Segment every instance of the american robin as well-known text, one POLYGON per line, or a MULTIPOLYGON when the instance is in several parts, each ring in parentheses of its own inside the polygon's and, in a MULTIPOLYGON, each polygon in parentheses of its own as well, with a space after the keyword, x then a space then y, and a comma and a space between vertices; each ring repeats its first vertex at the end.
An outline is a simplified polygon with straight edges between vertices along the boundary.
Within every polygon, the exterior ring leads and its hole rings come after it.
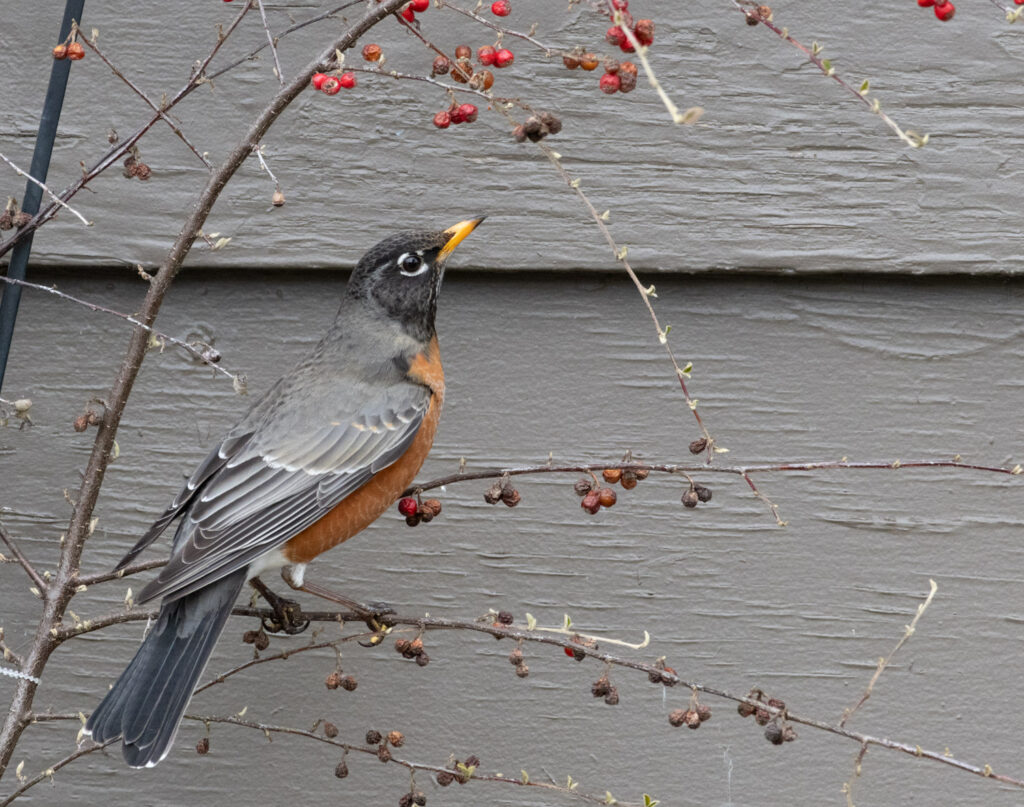
POLYGON ((183 713, 243 584, 263 571, 283 567, 289 584, 301 589, 306 563, 359 532, 384 512, 414 478, 431 447, 444 397, 444 379, 435 327, 436 303, 447 257, 482 219, 465 220, 442 232, 403 232, 385 239, 365 254, 353 271, 334 324, 309 354, 274 384, 199 465, 169 507, 118 564, 122 569, 178 518, 170 560, 141 591, 138 602, 162 598, 159 616, 133 659, 88 720, 84 731, 100 743, 122 737, 124 758, 133 767, 153 767, 168 755, 183 713))

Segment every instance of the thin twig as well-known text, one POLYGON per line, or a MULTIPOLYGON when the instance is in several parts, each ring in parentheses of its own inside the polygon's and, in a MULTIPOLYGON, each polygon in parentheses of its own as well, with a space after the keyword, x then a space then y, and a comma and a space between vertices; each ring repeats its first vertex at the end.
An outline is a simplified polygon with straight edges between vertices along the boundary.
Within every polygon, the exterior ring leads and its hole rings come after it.
POLYGON ((561 52, 558 48, 549 47, 535 38, 531 35, 505 28, 471 11, 455 5, 447 0, 437 0, 440 6, 449 8, 472 19, 485 26, 502 34, 506 34, 529 42, 545 52, 548 56, 561 52))
POLYGON ((52 780, 54 774, 67 765, 82 757, 104 748, 119 741, 119 738, 110 740, 101 744, 94 743, 79 749, 50 766, 40 773, 24 782, 4 800, 0 803, 0 807, 6 807, 32 787, 47 779, 52 780))
POLYGON ((83 36, 79 37, 110 69, 118 77, 158 115, 160 119, 164 120, 177 136, 208 169, 212 170, 213 166, 199 150, 194 146, 175 122, 132 81, 118 68, 109 60, 96 43, 83 36))
POLYGON ((235 386, 244 389, 245 385, 245 375, 233 373, 215 363, 201 350, 188 343, 161 332, 147 325, 131 315, 125 314, 95 303, 89 302, 57 290, 56 288, 4 276, 0 276, 0 281, 46 292, 66 300, 83 306, 93 311, 105 313, 122 319, 147 332, 157 339, 169 342, 185 350, 218 373, 232 380, 235 386))
POLYGON ((0 538, 14 556, 35 585, 39 591, 39 597, 45 597, 50 586, 37 571, 20 549, 8 532, 4 526, 0 523, 0 538))
POLYGON ((79 576, 76 580, 76 585, 80 585, 90 586, 116 579, 122 579, 130 576, 166 565, 167 560, 161 559, 137 563, 116 571, 84 576, 79 576))
POLYGON ((0 152, 0 158, 5 162, 19 175, 27 179, 42 189, 56 204, 69 211, 78 218, 81 222, 87 226, 92 226, 92 222, 88 221, 84 216, 72 207, 68 205, 49 189, 45 184, 17 166, 7 157, 0 152))
POLYGON ((263 27, 267 37, 268 42, 272 52, 275 66, 275 72, 282 87, 285 85, 285 81, 279 60, 275 40, 270 31, 265 11, 264 5, 262 0, 257 0, 257 3, 261 18, 263 27))

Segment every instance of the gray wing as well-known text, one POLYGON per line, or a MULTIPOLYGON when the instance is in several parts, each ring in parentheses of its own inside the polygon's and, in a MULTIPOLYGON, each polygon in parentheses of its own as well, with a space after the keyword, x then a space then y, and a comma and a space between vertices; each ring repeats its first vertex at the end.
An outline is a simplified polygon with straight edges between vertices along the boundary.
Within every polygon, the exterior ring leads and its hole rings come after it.
POLYGON ((393 385, 348 417, 334 420, 325 414, 320 422, 299 429, 293 424, 275 423, 226 441, 205 460, 151 531, 160 531, 181 512, 170 561, 140 593, 139 602, 161 597, 179 598, 245 566, 263 554, 278 547, 315 522, 379 471, 399 459, 414 439, 430 403, 430 389, 412 383, 393 385))

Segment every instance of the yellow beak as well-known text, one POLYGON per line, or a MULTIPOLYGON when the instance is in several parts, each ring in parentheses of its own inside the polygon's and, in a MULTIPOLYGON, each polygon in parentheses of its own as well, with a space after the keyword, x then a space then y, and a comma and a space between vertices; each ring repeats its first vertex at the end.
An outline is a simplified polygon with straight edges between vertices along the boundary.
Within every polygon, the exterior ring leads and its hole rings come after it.
POLYGON ((448 239, 439 254, 438 261, 443 262, 453 252, 457 245, 475 229, 487 216, 479 216, 481 217, 462 221, 442 233, 448 239))

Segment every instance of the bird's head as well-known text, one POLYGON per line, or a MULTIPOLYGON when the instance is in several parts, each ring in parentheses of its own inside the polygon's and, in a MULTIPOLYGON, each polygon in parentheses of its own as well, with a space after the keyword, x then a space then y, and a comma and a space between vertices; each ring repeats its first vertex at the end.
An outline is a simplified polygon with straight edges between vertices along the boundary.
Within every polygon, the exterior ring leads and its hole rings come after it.
POLYGON ((457 245, 486 218, 481 216, 463 221, 443 231, 404 231, 391 236, 372 247, 361 259, 352 273, 348 286, 348 295, 379 310, 390 319, 399 322, 410 336, 425 342, 433 335, 437 301, 446 261, 457 245))

